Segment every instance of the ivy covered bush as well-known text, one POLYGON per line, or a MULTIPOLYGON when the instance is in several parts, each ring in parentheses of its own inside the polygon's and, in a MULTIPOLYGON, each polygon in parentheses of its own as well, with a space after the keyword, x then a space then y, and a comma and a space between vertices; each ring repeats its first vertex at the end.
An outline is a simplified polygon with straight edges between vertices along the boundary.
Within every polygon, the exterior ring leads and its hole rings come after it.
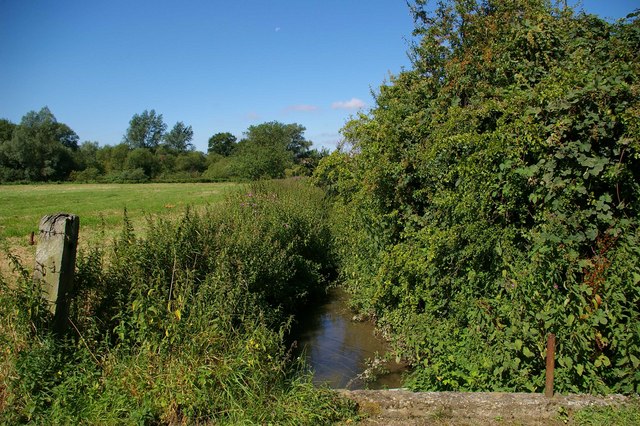
POLYGON ((337 198, 336 219, 344 231, 341 235, 342 274, 357 309, 369 314, 392 337, 397 355, 409 360, 414 368, 407 385, 419 390, 485 390, 540 391, 544 386, 544 358, 547 333, 557 334, 556 390, 561 392, 640 393, 640 20, 635 15, 614 24, 543 0, 494 1, 448 0, 433 7, 420 0, 412 8, 416 21, 413 65, 380 87, 374 108, 350 121, 343 130, 347 145, 321 162, 314 179, 337 198))

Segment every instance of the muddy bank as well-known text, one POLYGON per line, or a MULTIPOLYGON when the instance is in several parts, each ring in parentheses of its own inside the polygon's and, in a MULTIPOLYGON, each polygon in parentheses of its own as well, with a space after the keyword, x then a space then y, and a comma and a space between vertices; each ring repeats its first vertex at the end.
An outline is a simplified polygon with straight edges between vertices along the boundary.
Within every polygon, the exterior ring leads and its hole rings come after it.
POLYGON ((565 396, 557 395, 552 398, 547 398, 541 394, 509 393, 490 393, 486 392, 468 393, 446 392, 413 392, 402 390, 339 390, 341 394, 357 402, 359 411, 368 417, 360 424, 367 425, 522 425, 564 425, 574 411, 591 406, 618 405, 628 403, 630 399, 620 395, 601 397, 586 395, 571 395, 565 396))

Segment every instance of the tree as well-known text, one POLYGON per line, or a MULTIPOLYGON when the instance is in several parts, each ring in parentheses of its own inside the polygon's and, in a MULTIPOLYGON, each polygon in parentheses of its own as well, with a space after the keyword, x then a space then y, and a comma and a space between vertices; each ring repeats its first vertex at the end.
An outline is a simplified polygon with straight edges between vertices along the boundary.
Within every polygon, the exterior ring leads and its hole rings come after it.
POLYGON ((0 119, 0 143, 11 140, 14 131, 17 125, 6 119, 0 119))
POLYGON ((51 180, 65 180, 74 167, 73 154, 78 147, 78 136, 70 127, 57 121, 55 117, 47 107, 43 107, 40 111, 29 111, 22 119, 19 125, 14 128, 9 141, 5 141, 2 145, 0 157, 4 178, 14 180, 21 179, 34 181, 51 180), (10 173, 6 173, 8 169, 14 170, 10 173))
POLYGON ((224 132, 222 133, 217 133, 210 137, 208 143, 208 153, 212 153, 221 155, 226 157, 232 154, 237 144, 236 141, 237 141, 236 137, 232 134, 228 132, 224 132))
POLYGON ((161 165, 158 160, 150 150, 145 148, 137 148, 128 153, 126 161, 126 170, 134 170, 138 169, 143 170, 145 175, 149 178, 155 177, 159 172, 161 168, 161 165))
POLYGON ((161 143, 167 127, 163 120, 162 114, 157 114, 153 109, 150 111, 146 110, 139 114, 134 114, 129 123, 129 127, 122 141, 127 144, 132 148, 147 148, 153 150, 161 143))
POLYGON ((129 146, 125 143, 120 143, 120 144, 113 146, 108 145, 99 150, 96 154, 97 159, 106 173, 112 173, 122 171, 125 167, 126 160, 131 150, 129 146))
POLYGON ((258 125, 250 126, 245 133, 245 139, 256 145, 265 147, 282 148, 292 153, 294 160, 304 158, 308 153, 309 148, 312 143, 304 138, 305 127, 296 123, 290 124, 284 124, 276 121, 272 121, 258 125))
POLYGON ((197 151, 193 151, 180 154, 177 158, 175 166, 176 170, 193 174, 199 174, 203 172, 207 169, 207 159, 205 155, 201 152, 197 151))
POLYGON ((249 127, 245 133, 245 138, 239 142, 234 154, 234 158, 238 174, 249 179, 280 178, 285 177, 285 171, 295 165, 297 161, 308 154, 308 147, 312 144, 304 138, 304 127, 297 124, 285 124, 274 121, 249 127))
POLYGON ((168 147, 176 151, 181 152, 191 151, 195 148, 191 142, 193 136, 193 131, 191 126, 186 126, 183 122, 179 121, 174 126, 164 137, 164 144, 168 147))
POLYGON ((104 172, 104 168, 102 163, 98 159, 98 153, 100 149, 98 142, 86 141, 81 144, 76 152, 75 157, 75 162, 78 170, 83 170, 89 168, 94 168, 100 171, 100 172, 104 172))

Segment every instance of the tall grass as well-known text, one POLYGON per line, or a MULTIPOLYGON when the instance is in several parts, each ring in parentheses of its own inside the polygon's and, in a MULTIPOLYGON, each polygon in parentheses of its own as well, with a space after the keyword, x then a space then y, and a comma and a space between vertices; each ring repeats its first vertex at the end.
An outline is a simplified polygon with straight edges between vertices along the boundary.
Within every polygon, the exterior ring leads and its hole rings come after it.
POLYGON ((334 268, 331 252, 331 240, 322 193, 299 182, 257 184, 243 192, 233 193, 222 203, 197 214, 188 210, 180 219, 150 218, 141 238, 126 219, 121 235, 114 242, 79 255, 68 334, 54 337, 46 328, 47 314, 27 273, 18 285, 4 285, 0 302, 1 315, 9 321, 0 330, 0 350, 8 355, 2 365, 3 384, 0 420, 8 422, 115 424, 128 423, 238 423, 317 424, 330 423, 352 415, 353 407, 327 389, 316 389, 301 364, 284 344, 291 316, 323 291, 334 268))

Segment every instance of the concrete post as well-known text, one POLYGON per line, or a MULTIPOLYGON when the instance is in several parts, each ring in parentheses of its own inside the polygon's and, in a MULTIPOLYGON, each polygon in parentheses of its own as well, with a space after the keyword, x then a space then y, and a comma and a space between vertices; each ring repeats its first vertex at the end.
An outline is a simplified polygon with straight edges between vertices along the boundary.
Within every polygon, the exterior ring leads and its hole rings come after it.
POLYGON ((72 290, 75 266, 79 226, 79 217, 71 214, 60 213, 45 216, 40 220, 38 244, 36 250, 36 261, 34 279, 41 282, 43 289, 44 296, 54 317, 52 325, 54 331, 61 332, 65 329, 68 317, 69 303, 68 295, 72 290))

